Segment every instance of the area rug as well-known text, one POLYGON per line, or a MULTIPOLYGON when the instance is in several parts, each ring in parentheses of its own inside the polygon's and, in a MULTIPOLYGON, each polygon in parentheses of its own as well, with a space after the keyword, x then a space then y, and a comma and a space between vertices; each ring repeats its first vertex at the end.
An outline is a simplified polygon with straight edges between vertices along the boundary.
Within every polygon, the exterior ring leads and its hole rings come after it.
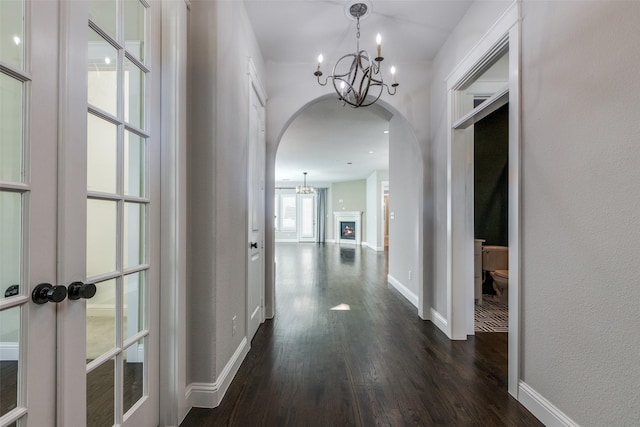
POLYGON ((493 295, 489 295, 483 294, 483 305, 475 305, 475 332, 508 332, 508 306, 500 301, 500 297, 493 295))

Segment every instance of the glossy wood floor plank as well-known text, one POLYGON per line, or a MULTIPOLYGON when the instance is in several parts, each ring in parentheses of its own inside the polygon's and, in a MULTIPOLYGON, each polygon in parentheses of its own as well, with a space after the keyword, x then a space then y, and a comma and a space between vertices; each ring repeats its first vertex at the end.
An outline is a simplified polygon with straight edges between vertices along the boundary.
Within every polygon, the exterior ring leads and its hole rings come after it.
POLYGON ((278 244, 276 248, 277 276, 277 316, 260 327, 252 343, 252 348, 219 407, 214 409, 193 408, 181 426, 541 426, 536 419, 507 393, 507 334, 479 334, 466 341, 451 341, 430 322, 420 320, 414 307, 387 283, 387 262, 385 254, 366 249, 333 245, 299 244, 278 244), (348 305, 350 310, 330 310, 342 304, 348 305))

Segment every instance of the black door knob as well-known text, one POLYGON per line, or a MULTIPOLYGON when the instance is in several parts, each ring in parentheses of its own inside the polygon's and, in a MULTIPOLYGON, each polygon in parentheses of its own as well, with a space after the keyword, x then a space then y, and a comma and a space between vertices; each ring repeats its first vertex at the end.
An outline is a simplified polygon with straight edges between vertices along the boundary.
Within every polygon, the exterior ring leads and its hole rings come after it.
POLYGON ((72 282, 68 287, 68 298, 71 300, 86 299, 90 299, 95 295, 97 290, 95 284, 86 284, 82 282, 72 282))
POLYGON ((257 250, 258 246, 258 243, 256 242, 251 242, 250 244, 250 248, 256 248, 257 250))
POLYGON ((41 283, 36 286, 32 292, 32 300, 37 304, 44 304, 48 302, 53 302, 58 303, 62 301, 66 298, 67 294, 67 288, 62 285, 52 285, 48 283, 41 283))

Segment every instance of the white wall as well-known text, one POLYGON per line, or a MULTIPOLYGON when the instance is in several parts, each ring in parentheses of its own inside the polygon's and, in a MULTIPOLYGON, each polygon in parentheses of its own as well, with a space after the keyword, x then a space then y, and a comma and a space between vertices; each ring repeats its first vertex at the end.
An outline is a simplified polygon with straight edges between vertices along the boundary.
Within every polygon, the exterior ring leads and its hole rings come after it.
POLYGON ((522 272, 523 352, 522 379, 580 426, 640 426, 640 367, 639 304, 640 250, 639 192, 640 126, 640 87, 638 71, 640 67, 640 3, 621 1, 593 2, 523 2, 522 40, 522 177, 523 187, 522 272))
POLYGON ((243 2, 215 2, 192 0, 190 39, 191 53, 190 57, 191 89, 190 180, 189 189, 191 197, 189 208, 190 222, 189 309, 190 313, 189 344, 190 373, 189 378, 190 383, 205 384, 203 393, 216 393, 216 387, 223 387, 221 374, 243 342, 246 324, 247 188, 246 176, 247 160, 249 79, 248 74, 248 59, 252 57, 260 78, 264 80, 264 66, 254 35, 249 25, 243 2), (237 320, 236 330, 241 332, 232 336, 232 319, 235 315, 237 320))
POLYGON ((402 118, 393 116, 389 125, 389 239, 389 282, 418 308, 421 283, 421 262, 424 237, 422 233, 423 228, 421 206, 422 201, 416 196, 417 192, 422 191, 422 182, 418 177, 422 176, 423 168, 422 155, 419 148, 410 142, 413 136, 402 118), (409 191, 413 187, 417 191, 409 191))
MULTIPOLYGON (((366 180, 353 180, 355 181, 336 182, 331 185, 331 196, 332 206, 336 210, 329 212, 330 216, 329 220, 332 225, 331 227, 334 233, 337 233, 338 224, 335 224, 333 213, 343 211, 358 211, 363 212, 361 227, 361 239, 363 243, 367 234, 367 229, 368 225, 366 219, 367 201, 366 180)), ((332 234, 330 238, 335 240, 336 234, 332 234)))

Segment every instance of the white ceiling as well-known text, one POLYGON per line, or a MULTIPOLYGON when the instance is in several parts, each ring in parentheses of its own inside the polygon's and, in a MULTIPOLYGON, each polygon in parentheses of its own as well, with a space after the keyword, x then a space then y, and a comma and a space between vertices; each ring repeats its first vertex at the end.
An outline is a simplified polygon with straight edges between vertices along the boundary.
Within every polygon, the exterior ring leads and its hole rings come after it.
MULTIPOLYGON (((381 112, 372 107, 360 108, 343 107, 337 100, 326 100, 311 106, 294 120, 284 135, 278 150, 276 165, 276 183, 283 186, 283 180, 301 181, 304 171, 308 172, 308 182, 314 185, 365 178, 374 170, 387 169, 388 159, 388 136, 382 133, 388 126, 388 121, 381 112)), ((324 69, 329 71, 338 58, 355 50, 356 22, 347 17, 348 6, 359 1, 323 0, 244 0, 255 33, 265 61, 313 64, 320 53, 325 56, 324 69)), ((369 6, 370 14, 361 19, 361 48, 374 54, 376 33, 382 34, 382 55, 388 65, 432 60, 452 30, 473 1, 463 0, 360 0, 369 6)), ((401 65, 397 73, 401 76, 401 65)))
MULTIPOLYGON (((323 52, 327 66, 344 54, 355 50, 355 38, 356 22, 348 18, 345 11, 346 6, 359 1, 325 0, 245 0, 247 10, 265 61, 284 62, 315 62, 318 54, 323 52)), ((386 63, 423 61, 432 59, 473 1, 465 0, 394 0, 374 1, 369 2, 371 12, 361 20, 361 47, 371 52, 375 47, 375 37, 378 32, 382 35, 383 55, 386 63)))

